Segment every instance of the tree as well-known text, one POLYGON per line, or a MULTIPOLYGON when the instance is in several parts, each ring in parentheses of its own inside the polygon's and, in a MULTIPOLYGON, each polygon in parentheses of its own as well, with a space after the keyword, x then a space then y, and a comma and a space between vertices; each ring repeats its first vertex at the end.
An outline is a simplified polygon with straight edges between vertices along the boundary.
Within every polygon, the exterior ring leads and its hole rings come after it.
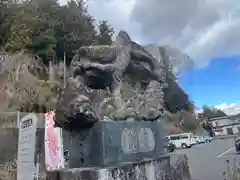
POLYGON ((0 46, 1 48, 3 44, 5 44, 7 39, 9 35, 9 31, 11 24, 11 18, 10 18, 13 11, 14 10, 12 5, 12 1, 10 0, 1 0, 0 3, 0 38, 1 36, 0 41, 0 46))
POLYGON ((81 0, 77 2, 73 0, 69 1, 66 5, 62 6, 55 0, 26 0, 15 3, 10 0, 3 0, 0 3, 0 38, 1 36, 0 44, 0 48, 8 52, 25 51, 36 54, 41 57, 44 63, 48 64, 49 60, 60 61, 64 59, 64 54, 66 54, 67 65, 68 65, 79 47, 95 43, 107 44, 111 44, 111 38, 114 32, 113 28, 109 25, 107 21, 101 21, 96 25, 95 20, 88 12, 85 2, 81 0))
POLYGON ((110 26, 106 20, 102 20, 104 21, 100 21, 98 25, 98 42, 99 44, 110 45, 112 44, 112 37, 114 33, 114 29, 110 26))
POLYGON ((195 107, 194 102, 190 101, 186 104, 186 107, 184 107, 185 110, 192 114, 195 112, 195 107))
POLYGON ((222 111, 218 109, 209 107, 205 105, 202 107, 203 109, 202 117, 205 118, 214 118, 218 117, 227 116, 227 114, 222 111))
POLYGON ((184 110, 189 110, 190 106, 189 102, 190 103, 188 96, 179 86, 176 82, 168 81, 168 87, 164 89, 164 102, 166 109, 170 111, 172 113, 176 113, 177 111, 184 110))
MULTIPOLYGON (((66 5, 62 6, 55 0, 23 0, 19 1, 13 0, 0 0, 0 49, 1 51, 17 53, 17 51, 25 52, 28 54, 33 54, 44 62, 45 65, 48 65, 50 61, 58 62, 64 60, 64 54, 66 54, 66 61, 68 65, 78 49, 82 46, 90 45, 94 43, 111 44, 111 38, 114 32, 113 28, 109 25, 107 21, 100 21, 97 25, 95 19, 90 15, 83 0, 77 2, 73 0, 69 1, 66 5)), ((19 108, 23 111, 43 112, 47 109, 54 108, 59 92, 52 92, 52 82, 47 82, 47 85, 43 87, 38 84, 39 77, 37 77, 29 71, 25 77, 30 77, 29 73, 35 77, 34 86, 38 95, 40 96, 34 97, 30 100, 30 96, 26 93, 21 94, 23 102, 16 98, 11 99, 11 104, 15 105, 14 109, 19 108)), ((55 86, 59 88, 58 85, 55 86)))
POLYGON ((178 84, 177 85, 176 79, 177 79, 173 72, 172 73, 172 68, 170 64, 170 58, 166 50, 166 47, 162 46, 160 46, 159 49, 163 59, 164 68, 166 68, 164 70, 166 74, 166 83, 169 85, 165 88, 164 89, 164 104, 167 110, 171 112, 171 113, 175 113, 182 110, 192 111, 191 106, 192 106, 188 96, 178 84))

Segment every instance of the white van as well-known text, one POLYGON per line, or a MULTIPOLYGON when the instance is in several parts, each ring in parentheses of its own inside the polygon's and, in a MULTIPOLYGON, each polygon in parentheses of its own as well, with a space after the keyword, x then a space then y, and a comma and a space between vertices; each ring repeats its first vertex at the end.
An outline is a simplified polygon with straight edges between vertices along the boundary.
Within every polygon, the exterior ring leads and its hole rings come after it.
POLYGON ((167 139, 174 144, 175 144, 176 148, 191 148, 193 144, 194 146, 196 143, 196 142, 193 137, 193 134, 191 133, 183 133, 181 134, 175 134, 164 137, 167 139))

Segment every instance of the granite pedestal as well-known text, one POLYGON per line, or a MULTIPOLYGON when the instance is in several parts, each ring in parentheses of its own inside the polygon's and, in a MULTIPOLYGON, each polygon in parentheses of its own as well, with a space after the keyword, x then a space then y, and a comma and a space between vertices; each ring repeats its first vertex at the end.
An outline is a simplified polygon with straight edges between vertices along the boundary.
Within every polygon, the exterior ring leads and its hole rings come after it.
POLYGON ((121 164, 141 161, 145 159, 155 159, 163 154, 164 154, 164 134, 161 122, 133 121, 102 121, 94 125, 92 129, 84 131, 80 133, 68 132, 64 132, 64 149, 69 151, 69 168, 96 167, 103 168, 101 167, 121 166, 121 164))

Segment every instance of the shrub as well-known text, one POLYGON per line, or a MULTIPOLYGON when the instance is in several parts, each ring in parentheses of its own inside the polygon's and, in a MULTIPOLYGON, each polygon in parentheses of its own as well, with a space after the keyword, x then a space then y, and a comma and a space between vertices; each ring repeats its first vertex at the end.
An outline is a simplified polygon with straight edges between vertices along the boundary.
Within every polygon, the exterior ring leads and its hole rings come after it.
POLYGON ((226 180, 239 180, 240 178, 240 168, 239 161, 238 163, 236 158, 235 157, 231 163, 229 160, 226 160, 227 165, 227 169, 224 173, 223 171, 223 175, 225 179, 226 180))

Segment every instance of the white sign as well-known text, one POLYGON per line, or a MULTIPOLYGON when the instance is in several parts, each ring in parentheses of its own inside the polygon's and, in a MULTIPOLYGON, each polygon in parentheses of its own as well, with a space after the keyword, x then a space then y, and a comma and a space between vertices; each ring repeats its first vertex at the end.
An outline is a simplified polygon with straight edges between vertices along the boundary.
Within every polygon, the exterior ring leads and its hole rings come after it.
POLYGON ((149 128, 140 128, 139 130, 129 129, 125 128, 122 132, 121 137, 121 146, 123 150, 126 154, 133 154, 139 152, 149 152, 154 150, 155 146, 155 140, 154 135, 151 129, 149 128))
POLYGON ((33 180, 34 178, 35 167, 34 166, 35 143, 36 135, 37 123, 37 119, 36 115, 32 114, 29 114, 25 116, 20 120, 19 129, 19 133, 18 150, 17 169, 17 180, 33 180))
POLYGON ((154 135, 151 129, 152 128, 141 128, 139 133, 138 136, 139 148, 139 152, 149 152, 154 150, 155 146, 155 140, 154 135))
POLYGON ((137 148, 137 143, 138 137, 135 131, 133 130, 135 129, 129 129, 125 128, 122 133, 121 138, 121 146, 123 150, 126 154, 130 154, 137 153, 138 149, 137 148))
POLYGON ((49 112, 45 114, 45 158, 46 168, 48 171, 61 169, 64 168, 64 160, 63 147, 62 132, 60 128, 55 128, 54 125, 54 119, 55 113, 52 111, 49 112))

